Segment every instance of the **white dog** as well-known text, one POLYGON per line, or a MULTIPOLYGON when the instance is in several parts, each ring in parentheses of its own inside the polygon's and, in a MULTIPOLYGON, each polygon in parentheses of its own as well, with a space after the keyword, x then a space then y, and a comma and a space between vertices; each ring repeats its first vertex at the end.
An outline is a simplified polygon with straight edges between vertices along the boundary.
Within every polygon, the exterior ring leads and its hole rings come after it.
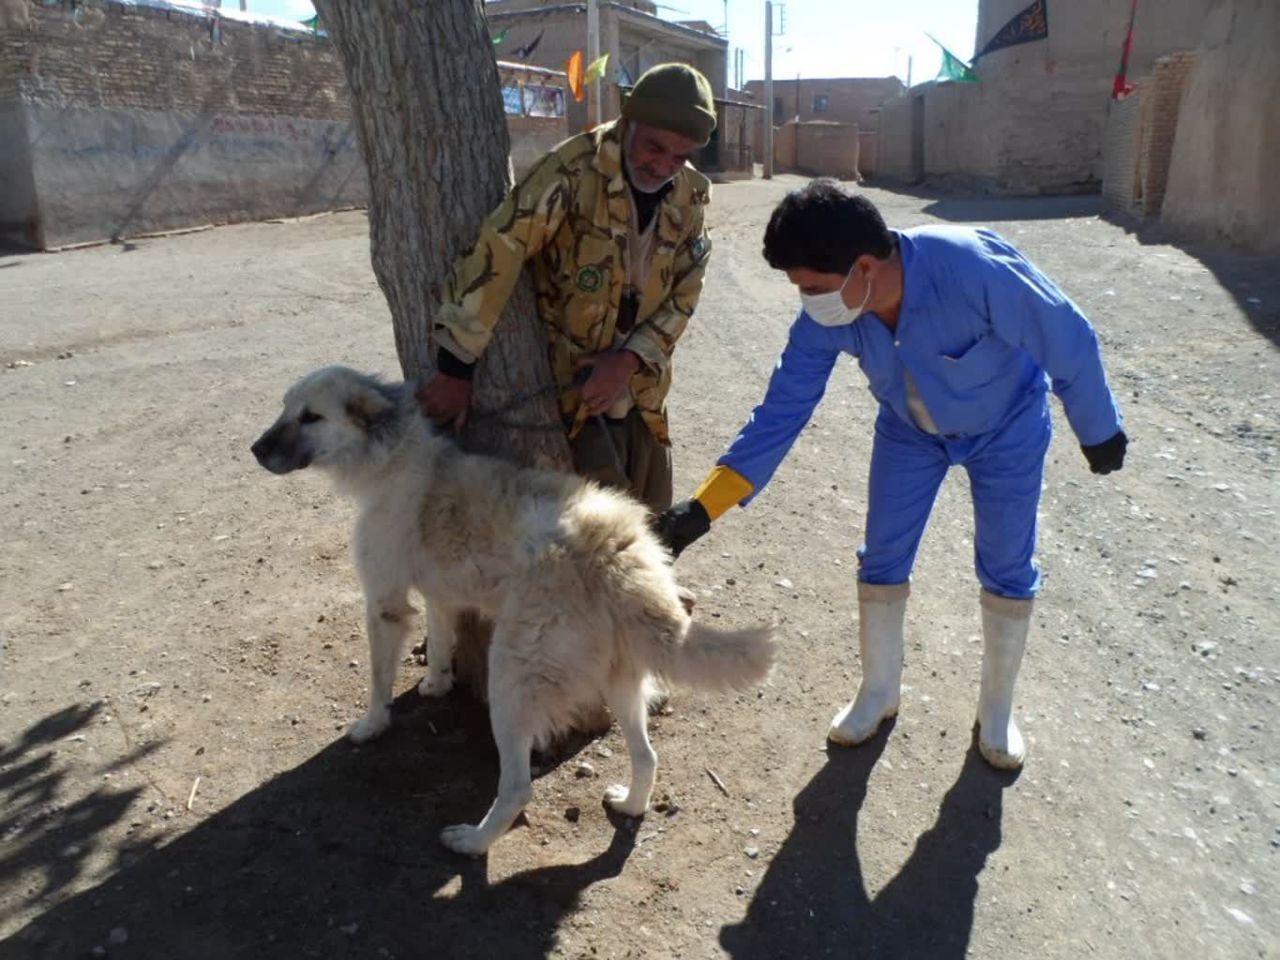
POLYGON ((394 674, 411 624, 410 588, 420 590, 427 603, 428 670, 418 692, 435 697, 451 689, 455 614, 473 608, 494 622, 488 673, 489 710, 501 765, 497 798, 480 824, 447 827, 441 840, 454 851, 478 856, 509 828, 531 797, 530 750, 572 723, 577 712, 605 701, 622 729, 632 763, 631 785, 609 787, 604 802, 624 815, 644 814, 654 785, 656 757, 647 736, 647 687, 651 678, 701 689, 740 687, 763 680, 773 664, 774 644, 770 627, 723 633, 693 623, 682 602, 667 553, 649 529, 646 509, 631 499, 571 475, 520 468, 498 459, 466 454, 422 419, 410 391, 337 366, 310 374, 286 393, 282 416, 251 448, 261 464, 278 475, 313 465, 325 469, 358 504, 354 555, 366 598, 372 677, 369 711, 347 734, 355 743, 371 739, 389 727, 394 674))

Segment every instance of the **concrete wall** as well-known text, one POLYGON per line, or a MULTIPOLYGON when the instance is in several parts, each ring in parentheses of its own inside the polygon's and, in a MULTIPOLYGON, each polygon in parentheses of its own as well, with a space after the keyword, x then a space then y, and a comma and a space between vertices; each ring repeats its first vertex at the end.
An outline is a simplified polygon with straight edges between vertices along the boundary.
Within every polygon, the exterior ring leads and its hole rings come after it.
MULTIPOLYGON (((816 121, 855 123, 864 129, 876 129, 877 113, 883 104, 901 94, 905 88, 897 77, 872 78, 862 77, 782 79, 775 77, 773 84, 774 97, 781 107, 774 119, 777 124, 798 118, 803 122, 816 121), (824 112, 815 109, 816 98, 825 97, 827 108, 824 112)), ((746 88, 756 101, 764 105, 764 81, 748 81, 746 88)))
POLYGON ((567 126, 563 117, 558 119, 512 116, 507 118, 507 125, 511 135, 511 160, 515 176, 518 180, 543 157, 567 137, 567 126))
POLYGON ((987 105, 977 85, 971 84, 946 83, 929 87, 924 96, 924 169, 928 179, 960 185, 978 185, 988 182, 997 176, 994 143, 991 137, 982 136, 980 132, 988 122, 987 105))
POLYGON ((862 178, 873 178, 878 175, 879 165, 879 132, 865 132, 860 130, 858 136, 859 141, 858 152, 858 170, 862 178))
POLYGON ((796 166, 800 172, 815 176, 828 176, 843 180, 859 180, 859 145, 858 126, 851 124, 841 124, 812 122, 799 124, 797 129, 796 166))
POLYGON ((797 125, 793 120, 775 128, 773 140, 774 154, 774 164, 776 169, 782 171, 796 170, 798 165, 797 155, 798 140, 797 125))
POLYGON ((31 164, 25 113, 16 101, 0 101, 0 245, 9 244, 29 248, 40 248, 42 241, 31 164))
MULTIPOLYGON (((1100 187, 1103 173, 1102 149, 1111 85, 1119 60, 1131 7, 1130 0, 1074 0, 1070 4, 1050 3, 1048 39, 995 52, 978 60, 980 106, 973 116, 981 126, 972 130, 974 137, 985 137, 994 150, 970 172, 992 180, 996 190, 1019 193, 1092 191, 1100 187)), ((1210 0, 1166 0, 1158 4, 1139 4, 1129 75, 1149 74, 1158 56, 1195 46, 1210 0)), ((981 0, 976 40, 978 49, 1013 15, 1026 6, 1024 0, 981 0)))
POLYGON ((880 114, 879 147, 877 177, 891 182, 912 183, 916 176, 916 165, 913 161, 912 150, 912 102, 916 95, 899 97, 885 104, 880 114))
MULTIPOLYGON (((904 86, 896 77, 878 78, 847 78, 774 80, 774 98, 782 106, 773 118, 776 126, 798 118, 803 122, 817 121, 856 124, 863 131, 879 130, 879 114, 884 105, 902 94, 904 86), (822 113, 813 110, 816 96, 826 96, 828 109, 822 113)), ((756 102, 766 107, 763 81, 751 81, 745 86, 756 102)), ((753 144, 758 155, 763 149, 763 125, 765 113, 762 109, 753 136, 753 144)))
POLYGON ((827 176, 845 180, 859 180, 860 138, 857 125, 813 122, 801 123, 790 121, 775 129, 774 137, 774 161, 776 170, 802 173, 811 176, 827 176))
POLYGON ((1280 155, 1280 63, 1276 53, 1276 40, 1280 35, 1280 5, 1273 0, 1218 0, 1206 22, 1194 71, 1180 112, 1162 221, 1192 237, 1239 245, 1259 252, 1280 253, 1280 181, 1276 174, 1276 157, 1280 155))
POLYGON ((33 149, 35 187, 46 247, 209 223, 223 223, 311 213, 367 203, 365 169, 355 146, 351 120, 326 121, 252 114, 58 108, 30 105, 26 109, 33 149))
MULTIPOLYGON (((47 5, 31 0, 29 28, 8 32, 0 45, 0 75, 12 78, 7 108, 24 116, 31 146, 27 164, 38 207, 38 245, 50 247, 201 224, 304 214, 367 202, 367 182, 353 129, 343 72, 332 46, 307 34, 142 7, 92 3, 47 5)), ((8 137, 0 143, 1 164, 21 164, 8 137)), ((6 177, 0 194, 12 194, 6 177)))

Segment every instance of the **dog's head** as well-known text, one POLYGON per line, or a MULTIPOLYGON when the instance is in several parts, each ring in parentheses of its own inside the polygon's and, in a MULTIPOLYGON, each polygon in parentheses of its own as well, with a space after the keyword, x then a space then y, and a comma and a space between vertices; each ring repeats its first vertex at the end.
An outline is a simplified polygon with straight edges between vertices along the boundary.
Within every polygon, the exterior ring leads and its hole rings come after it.
POLYGON ((250 448, 261 466, 277 474, 284 474, 313 465, 321 467, 354 466, 369 462, 373 458, 376 445, 385 440, 396 418, 398 405, 397 389, 348 368, 334 366, 313 372, 292 387, 285 395, 283 412, 276 421, 250 448))

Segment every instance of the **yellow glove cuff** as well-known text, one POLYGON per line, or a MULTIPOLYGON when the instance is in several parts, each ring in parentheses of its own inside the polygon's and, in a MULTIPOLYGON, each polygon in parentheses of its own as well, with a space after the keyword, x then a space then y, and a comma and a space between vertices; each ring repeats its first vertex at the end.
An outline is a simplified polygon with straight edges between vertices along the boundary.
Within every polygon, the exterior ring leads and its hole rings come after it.
POLYGON ((747 479, 727 466, 720 465, 714 468, 694 494, 694 499, 698 500, 713 521, 754 492, 754 487, 747 479))

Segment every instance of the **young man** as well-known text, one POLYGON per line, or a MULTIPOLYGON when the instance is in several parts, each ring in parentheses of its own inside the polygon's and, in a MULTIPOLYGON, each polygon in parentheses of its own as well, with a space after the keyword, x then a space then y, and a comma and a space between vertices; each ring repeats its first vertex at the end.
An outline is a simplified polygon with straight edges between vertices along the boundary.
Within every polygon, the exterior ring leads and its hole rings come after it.
POLYGON ((473 247, 456 263, 445 287, 434 330, 438 372, 418 393, 425 415, 440 423, 460 425, 469 405, 473 370, 527 260, 532 260, 538 310, 547 332, 548 352, 577 472, 628 491, 656 512, 671 505, 671 464, 665 398, 671 385, 671 354, 698 302, 710 250, 704 227, 704 209, 710 198, 710 183, 689 165, 690 157, 708 142, 717 120, 710 85, 703 75, 685 64, 663 64, 644 73, 622 106, 622 119, 567 140, 541 161, 485 222, 473 247), (603 414, 608 435, 586 419, 603 414))
POLYGON ((761 404, 695 495, 656 518, 657 527, 677 555, 735 503, 745 504, 764 488, 821 399, 832 368, 842 352, 857 359, 879 404, 871 457, 865 541, 858 554, 859 639, 863 677, 855 699, 835 715, 827 737, 838 744, 861 744, 898 710, 903 653, 903 622, 912 566, 937 492, 950 465, 963 465, 969 474, 976 524, 975 548, 985 646, 978 713, 980 750, 992 766, 1017 769, 1024 759, 1024 744, 1013 716, 1013 689, 1024 651, 1039 574, 1034 558, 1037 511, 1051 429, 1048 390, 1057 393, 1094 474, 1121 469, 1127 442, 1120 411, 1106 379, 1096 336, 1088 320, 1060 289, 1006 241, 990 230, 940 225, 891 232, 871 202, 825 179, 787 196, 775 210, 765 233, 764 257, 797 287, 803 304, 761 404))

